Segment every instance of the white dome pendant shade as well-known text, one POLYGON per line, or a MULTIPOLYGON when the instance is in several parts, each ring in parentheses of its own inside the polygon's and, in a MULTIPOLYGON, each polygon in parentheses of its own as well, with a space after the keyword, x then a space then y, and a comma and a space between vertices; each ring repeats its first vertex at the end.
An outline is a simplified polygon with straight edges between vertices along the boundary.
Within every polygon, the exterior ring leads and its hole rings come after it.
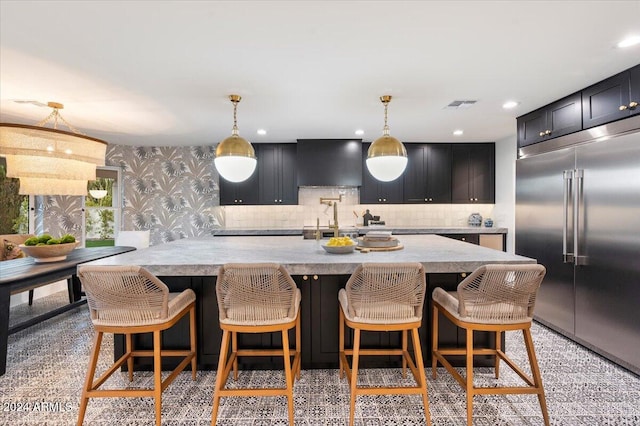
POLYGON ((392 98, 389 94, 379 97, 385 109, 383 136, 375 140, 369 148, 366 162, 367 168, 373 177, 380 181, 387 182, 392 181, 401 176, 405 169, 408 161, 406 149, 402 143, 394 137, 390 136, 387 121, 387 114, 388 104, 392 98))
POLYGON ((228 181, 236 183, 245 181, 252 175, 255 170, 257 162, 254 148, 247 140, 239 136, 237 124, 237 105, 242 98, 238 95, 230 95, 229 98, 234 105, 234 124, 232 130, 232 135, 228 137, 218 144, 214 161, 215 166, 220 176, 228 181))

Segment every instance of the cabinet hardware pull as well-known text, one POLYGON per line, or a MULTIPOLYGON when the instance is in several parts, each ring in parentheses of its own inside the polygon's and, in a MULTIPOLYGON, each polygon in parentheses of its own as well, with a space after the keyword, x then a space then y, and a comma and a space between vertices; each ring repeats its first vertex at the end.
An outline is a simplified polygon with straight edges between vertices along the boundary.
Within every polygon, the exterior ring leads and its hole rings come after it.
POLYGON ((466 241, 466 238, 462 237, 461 239, 462 241, 466 241))
POLYGON ((468 275, 466 273, 462 273, 460 274, 462 278, 464 278, 468 275))
POLYGON ((619 105, 619 110, 622 111, 626 110, 627 108, 627 106, 625 105, 621 105, 620 107, 619 105))
POLYGON ((550 135, 552 133, 551 130, 546 130, 545 133, 545 135, 550 135))
POLYGON ((429 201, 433 201, 432 198, 429 198, 429 201))
POLYGON ((629 109, 634 109, 638 106, 638 102, 633 101, 629 103, 629 109))
POLYGON ((540 135, 541 137, 545 135, 544 131, 542 131, 539 133, 539 137, 540 135))
POLYGON ((313 278, 314 280, 318 280, 318 275, 314 275, 313 278))
POLYGON ((304 281, 308 280, 308 276, 307 275, 303 275, 303 280, 306 280, 304 281))

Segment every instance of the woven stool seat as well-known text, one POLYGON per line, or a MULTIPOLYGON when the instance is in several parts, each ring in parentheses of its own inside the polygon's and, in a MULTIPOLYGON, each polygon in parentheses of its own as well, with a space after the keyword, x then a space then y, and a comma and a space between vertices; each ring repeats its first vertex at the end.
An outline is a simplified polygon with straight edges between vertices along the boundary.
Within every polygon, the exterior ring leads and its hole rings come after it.
POLYGON ((463 280, 458 286, 456 292, 447 292, 440 288, 433 290, 432 373, 436 379, 436 366, 439 361, 467 392, 467 425, 472 426, 473 396, 479 394, 537 394, 545 423, 549 426, 549 420, 541 377, 534 349, 530 330, 537 291, 546 273, 543 265, 486 265, 479 268, 463 280), (526 386, 516 387, 495 386, 491 387, 474 387, 473 382, 473 355, 491 355, 495 357, 495 378, 499 379, 499 368, 500 360, 504 361, 526 382, 526 386), (502 331, 522 330, 533 379, 523 372, 502 350, 502 331), (438 341, 438 316, 440 312, 455 325, 466 330, 466 348, 440 348, 438 341), (496 348, 473 348, 473 331, 488 331, 495 332, 496 348), (445 356, 461 356, 466 356, 466 379, 453 367, 445 356))
POLYGON ((424 269, 420 263, 402 263, 370 264, 366 263, 359 266, 346 283, 345 289, 341 289, 338 294, 340 306, 339 338, 340 362, 340 377, 346 376, 350 386, 350 414, 349 425, 353 426, 356 399, 357 395, 388 394, 415 394, 422 395, 426 424, 430 424, 430 418, 424 367, 418 331, 421 324, 426 285, 424 269), (359 357, 363 355, 397 355, 402 357, 402 373, 405 378, 407 364, 411 369, 416 385, 406 387, 372 386, 357 386, 359 357), (400 331, 402 335, 402 347, 389 349, 360 349, 360 339, 361 331, 400 331), (345 325, 354 330, 353 349, 345 349, 345 325), (415 362, 408 351, 408 331, 411 331, 415 362), (351 367, 347 355, 352 357, 351 367))
POLYGON ((161 424, 161 400, 162 390, 166 388, 185 367, 191 364, 192 380, 196 378, 197 360, 196 362, 195 294, 190 288, 178 293, 170 293, 167 286, 159 279, 142 267, 136 266, 79 266, 78 275, 84 287, 93 326, 96 332, 90 362, 82 395, 77 425, 82 425, 89 399, 96 397, 155 397, 155 422, 157 426, 161 424), (133 366, 135 357, 153 357, 154 387, 145 389, 133 389, 127 388, 102 390, 98 388, 126 362, 129 376, 129 381, 133 381, 133 366), (99 378, 94 380, 102 339, 104 333, 124 334, 126 341, 126 352, 99 378), (189 313, 190 345, 189 350, 161 350, 161 332, 173 326, 189 313), (132 335, 142 333, 153 333, 153 350, 134 350, 132 335), (183 358, 181 362, 164 381, 161 376, 163 356, 183 358))

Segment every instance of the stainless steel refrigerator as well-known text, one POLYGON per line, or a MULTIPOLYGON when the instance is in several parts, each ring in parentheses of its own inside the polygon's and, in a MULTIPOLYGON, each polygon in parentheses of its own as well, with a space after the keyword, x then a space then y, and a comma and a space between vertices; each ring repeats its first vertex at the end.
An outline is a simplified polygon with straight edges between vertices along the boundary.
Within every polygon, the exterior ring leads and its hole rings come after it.
POLYGON ((516 253, 536 259, 547 268, 547 275, 540 288, 535 309, 535 319, 634 372, 640 375, 640 115, 628 119, 562 137, 521 149, 516 164, 516 253))

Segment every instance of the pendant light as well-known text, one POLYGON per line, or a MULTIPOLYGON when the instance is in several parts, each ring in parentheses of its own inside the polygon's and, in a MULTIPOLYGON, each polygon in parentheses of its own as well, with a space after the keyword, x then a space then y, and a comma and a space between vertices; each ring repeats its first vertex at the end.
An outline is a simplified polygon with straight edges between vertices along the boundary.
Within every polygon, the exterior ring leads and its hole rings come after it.
POLYGON ((68 123, 59 112, 65 106, 56 102, 49 102, 48 105, 52 110, 48 117, 33 126, 29 125, 9 123, 0 123, 0 156, 5 157, 7 165, 7 176, 20 179, 20 194, 51 195, 85 195, 87 182, 96 178, 96 166, 104 166, 107 142, 84 135, 68 123), (68 127, 70 131, 58 130, 59 121, 68 127), (48 122, 52 122, 53 128, 44 127, 48 122))
POLYGON ((232 135, 228 137, 218 144, 216 151, 216 157, 214 161, 215 166, 220 176, 225 179, 231 182, 241 182, 247 180, 253 173, 256 167, 257 160, 254 149, 249 141, 239 136, 237 124, 237 105, 242 98, 238 95, 230 95, 229 98, 234 106, 234 110, 233 114, 234 124, 232 130, 232 135))
POLYGON ((401 176, 405 169, 408 161, 405 147, 399 140, 389 135, 389 127, 387 123, 388 115, 388 105, 391 100, 392 96, 388 95, 384 95, 379 98, 384 106, 384 119, 383 136, 375 140, 369 148, 366 163, 368 170, 375 179, 386 182, 392 181, 401 176))

